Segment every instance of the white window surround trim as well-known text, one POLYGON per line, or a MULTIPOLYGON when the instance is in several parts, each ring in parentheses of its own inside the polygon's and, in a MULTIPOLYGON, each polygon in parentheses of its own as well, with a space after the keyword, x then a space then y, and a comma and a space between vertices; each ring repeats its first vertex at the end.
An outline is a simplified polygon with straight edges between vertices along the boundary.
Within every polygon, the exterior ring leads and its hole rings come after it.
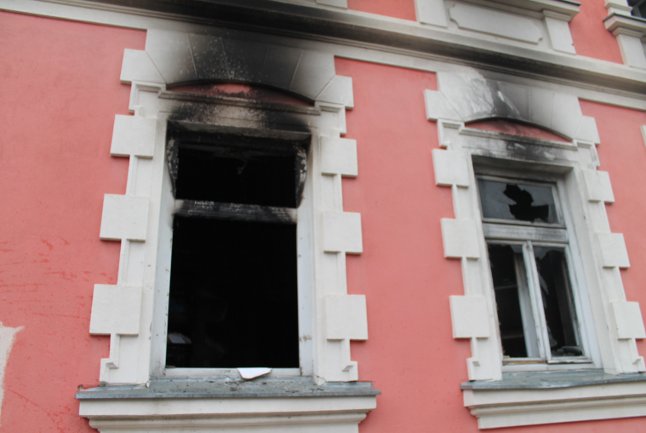
POLYGON ((452 29, 457 32, 475 32, 486 38, 491 37, 512 45, 528 46, 538 49, 555 51, 568 54, 576 54, 568 22, 579 12, 579 3, 575 1, 551 0, 525 0, 521 2, 510 0, 481 1, 477 0, 415 0, 417 21, 422 24, 452 29))
MULTIPOLYGON (((227 39, 219 36, 172 31, 148 30, 145 51, 125 50, 121 78, 122 82, 131 84, 130 108, 134 116, 115 116, 111 155, 130 158, 126 194, 106 194, 101 225, 101 239, 122 241, 117 283, 113 285, 96 285, 92 308, 90 332, 97 335, 110 335, 110 355, 101 361, 100 387, 113 393, 107 398, 85 391, 79 393, 82 414, 98 427, 101 419, 109 419, 123 428, 132 423, 132 431, 146 431, 143 424, 178 408, 176 416, 187 419, 198 413, 215 417, 212 425, 240 424, 241 432, 251 428, 249 423, 234 421, 245 411, 258 417, 271 416, 276 418, 265 431, 276 431, 303 420, 302 431, 314 432, 323 431, 326 423, 340 424, 346 432, 356 432, 358 422, 375 406, 375 390, 363 390, 332 396, 313 392, 304 399, 274 397, 282 403, 273 411, 262 411, 268 398, 244 397, 243 412, 218 413, 227 398, 211 398, 208 405, 169 398, 162 403, 146 397, 134 404, 115 395, 113 391, 127 385, 147 386, 163 374, 162 350, 165 321, 159 318, 165 304, 164 289, 168 290, 170 251, 163 243, 171 238, 164 224, 164 215, 171 215, 171 202, 164 198, 162 183, 169 182, 164 153, 167 118, 176 107, 215 103, 203 122, 218 127, 262 130, 295 128, 290 122, 265 125, 253 120, 264 112, 285 110, 299 125, 306 125, 312 137, 309 166, 303 202, 299 209, 299 291, 306 299, 299 299, 299 334, 301 338, 301 372, 313 387, 324 387, 327 382, 352 382, 358 380, 358 366, 350 357, 350 340, 367 340, 366 300, 364 296, 347 294, 345 253, 360 254, 362 250, 360 213, 343 212, 341 176, 357 176, 356 142, 341 137, 345 132, 345 110, 353 105, 351 79, 334 74, 334 55, 300 48, 270 44, 252 39, 227 39), (301 95, 315 102, 315 108, 300 108, 276 104, 246 103, 235 98, 203 98, 194 103, 174 99, 166 85, 195 82, 230 81, 264 85, 301 95), (306 407, 312 401, 321 401, 320 409, 306 407), (128 416, 145 423, 126 422, 128 416)), ((291 381, 279 373, 275 380, 291 381)), ((109 422, 102 431, 112 431, 109 422)))
POLYGON ((608 11, 608 15, 604 20, 604 24, 607 30, 613 33, 617 40, 624 64, 631 67, 642 69, 646 69, 646 58, 644 40, 646 37, 646 19, 632 16, 631 9, 628 5, 626 0, 605 0, 605 4, 608 11))
MULTIPOLYGON (((604 205, 615 201, 608 173, 597 170, 599 164, 596 145, 599 141, 595 120, 582 115, 577 96, 536 87, 489 79, 474 70, 463 74, 438 73, 438 90, 425 92, 427 119, 437 121, 441 149, 433 149, 436 185, 452 188, 455 219, 441 219, 445 257, 462 261, 464 295, 450 296, 450 303, 454 338, 469 338, 473 355, 466 361, 469 381, 463 385, 465 406, 477 417, 480 428, 488 428, 624 417, 644 415, 643 403, 646 399, 646 380, 640 373, 645 370, 644 361, 637 351, 635 338, 644 338, 644 326, 638 303, 626 300, 619 269, 630 266, 623 236, 610 230, 604 205), (546 173, 563 177, 574 224, 568 224, 582 254, 581 267, 576 273, 584 277, 590 310, 583 322, 591 328, 589 334, 598 354, 592 359, 599 375, 614 375, 612 384, 597 379, 585 384, 578 382, 560 387, 528 385, 513 389, 519 383, 509 385, 509 375, 522 375, 527 379, 543 374, 548 384, 554 372, 513 372, 503 368, 493 294, 489 281, 486 247, 475 186, 474 155, 495 160, 506 160, 512 165, 533 165, 546 173), (570 138, 570 142, 531 139, 466 127, 467 122, 492 118, 504 119, 537 125, 570 138), (615 398, 626 399, 626 406, 620 410, 608 403, 615 398)), ((569 371, 573 378, 578 377, 578 371, 561 369, 555 373, 569 371)))

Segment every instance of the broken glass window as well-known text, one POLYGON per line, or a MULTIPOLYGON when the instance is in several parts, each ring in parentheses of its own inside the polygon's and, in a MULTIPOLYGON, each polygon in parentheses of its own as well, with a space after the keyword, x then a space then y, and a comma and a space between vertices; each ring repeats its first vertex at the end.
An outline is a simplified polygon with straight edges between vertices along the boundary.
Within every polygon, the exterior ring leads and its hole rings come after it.
POLYGON ((483 215, 484 218, 548 223, 559 223, 556 211, 553 189, 550 185, 542 185, 517 182, 492 180, 480 178, 478 184, 483 215))
POLYGON ((560 360, 577 358, 584 359, 585 355, 581 342, 575 302, 567 256, 568 244, 567 228, 560 224, 556 211, 555 184, 519 181, 514 179, 478 177, 478 183, 483 216, 486 220, 484 232, 488 246, 488 255, 497 313, 502 353, 507 363, 517 360, 537 362, 565 362, 560 360), (539 228, 526 223, 544 223, 539 228))

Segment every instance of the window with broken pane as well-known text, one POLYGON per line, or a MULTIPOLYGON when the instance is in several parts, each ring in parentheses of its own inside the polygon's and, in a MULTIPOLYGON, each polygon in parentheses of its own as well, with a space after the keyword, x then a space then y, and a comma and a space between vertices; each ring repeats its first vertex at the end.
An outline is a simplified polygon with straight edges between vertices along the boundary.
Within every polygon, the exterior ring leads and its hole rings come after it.
POLYGON ((568 232, 561 216, 556 184, 482 176, 477 179, 483 220, 483 229, 488 247, 488 254, 495 297, 503 356, 507 362, 531 360, 537 362, 557 363, 562 362, 583 362, 587 360, 583 346, 577 316, 577 309, 570 262, 568 232))
POLYGON ((175 196, 166 359, 167 368, 226 368, 251 367, 293 368, 299 367, 296 215, 305 176, 307 143, 188 130, 180 125, 169 125, 167 159, 175 196))

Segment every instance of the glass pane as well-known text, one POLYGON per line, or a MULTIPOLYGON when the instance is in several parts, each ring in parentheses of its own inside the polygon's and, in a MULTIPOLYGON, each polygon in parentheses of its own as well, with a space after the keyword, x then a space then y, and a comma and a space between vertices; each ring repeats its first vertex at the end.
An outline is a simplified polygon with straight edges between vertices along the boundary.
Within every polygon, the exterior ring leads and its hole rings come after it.
POLYGON ((535 246, 534 251, 539 280, 540 291, 545 315, 547 337, 551 352, 553 357, 572 356, 583 356, 577 333, 576 317, 568 275, 567 264, 564 249, 555 247, 541 247, 535 246))
POLYGON ((499 181, 483 179, 478 179, 480 196, 484 218, 491 218, 532 222, 558 223, 552 186, 547 185, 539 185, 529 184, 512 181, 499 181))
POLYGON ((495 294, 503 353, 504 357, 535 357, 539 356, 534 322, 531 310, 531 304, 524 267, 522 249, 520 245, 500 245, 492 244, 488 246, 490 263, 495 294))

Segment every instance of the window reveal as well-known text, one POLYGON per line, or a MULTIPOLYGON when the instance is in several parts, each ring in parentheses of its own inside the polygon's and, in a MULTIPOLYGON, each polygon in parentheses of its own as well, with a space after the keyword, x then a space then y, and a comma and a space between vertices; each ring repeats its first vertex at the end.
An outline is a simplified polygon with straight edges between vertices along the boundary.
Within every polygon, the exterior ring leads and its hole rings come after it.
POLYGON ((567 256, 567 231, 558 212, 557 202, 555 198, 555 184, 527 183, 511 180, 482 178, 478 179, 482 213, 498 316, 503 354, 507 362, 520 358, 551 362, 582 361, 584 353, 581 342, 567 256))
POLYGON ((220 134, 188 132, 172 124, 169 128, 168 161, 176 199, 176 211, 173 222, 173 238, 166 362, 166 367, 210 368, 261 367, 290 368, 299 367, 298 336, 298 313, 296 262, 296 213, 305 171, 306 144, 220 134))

